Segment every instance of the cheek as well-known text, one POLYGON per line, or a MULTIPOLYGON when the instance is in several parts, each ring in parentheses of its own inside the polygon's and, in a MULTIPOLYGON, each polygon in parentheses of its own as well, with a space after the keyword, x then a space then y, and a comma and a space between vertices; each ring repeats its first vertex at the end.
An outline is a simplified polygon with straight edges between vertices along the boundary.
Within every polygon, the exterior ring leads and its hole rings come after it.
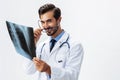
POLYGON ((52 27, 56 25, 54 23, 50 23, 49 22, 48 26, 52 27))
POLYGON ((47 24, 52 27, 56 26, 57 23, 54 21, 47 24))
POLYGON ((45 28, 45 24, 41 24, 41 27, 44 28, 45 28))

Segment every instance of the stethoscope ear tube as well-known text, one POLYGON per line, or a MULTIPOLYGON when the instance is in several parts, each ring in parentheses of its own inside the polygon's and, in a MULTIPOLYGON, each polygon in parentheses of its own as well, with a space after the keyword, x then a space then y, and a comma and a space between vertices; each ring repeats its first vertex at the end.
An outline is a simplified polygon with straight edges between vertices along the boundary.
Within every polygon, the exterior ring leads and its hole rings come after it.
POLYGON ((40 52, 42 53, 43 47, 45 46, 45 42, 42 47, 40 52))
POLYGON ((70 48, 70 44, 68 42, 69 38, 69 34, 68 37, 65 42, 64 42, 58 47, 62 48, 60 47, 64 46, 62 45, 66 43, 68 46, 68 48, 70 48))
POLYGON ((61 48, 63 45, 64 44, 66 43, 68 46, 69 49, 70 47, 70 46, 68 42, 63 42, 59 47, 61 48))

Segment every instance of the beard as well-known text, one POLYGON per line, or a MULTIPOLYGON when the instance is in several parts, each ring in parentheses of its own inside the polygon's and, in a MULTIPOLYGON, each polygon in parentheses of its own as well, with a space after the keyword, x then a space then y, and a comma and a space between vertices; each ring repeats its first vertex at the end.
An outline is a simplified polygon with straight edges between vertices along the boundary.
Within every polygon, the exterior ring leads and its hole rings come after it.
POLYGON ((45 29, 47 35, 50 36, 54 35, 57 31, 59 27, 57 23, 56 26, 53 27, 49 26, 49 27, 45 29))

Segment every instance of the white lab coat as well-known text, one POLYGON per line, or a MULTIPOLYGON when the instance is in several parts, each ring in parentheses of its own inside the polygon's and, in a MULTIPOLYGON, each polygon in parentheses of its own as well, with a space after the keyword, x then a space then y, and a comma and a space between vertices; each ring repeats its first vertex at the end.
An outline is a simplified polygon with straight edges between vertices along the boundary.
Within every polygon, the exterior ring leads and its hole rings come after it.
POLYGON ((83 57, 83 49, 80 43, 76 42, 75 42, 70 38, 69 34, 65 32, 62 37, 61 37, 59 41, 58 40, 51 52, 50 51, 50 42, 49 44, 50 39, 44 42, 45 43, 44 47, 43 44, 38 45, 37 50, 36 48, 36 53, 37 57, 41 58, 40 59, 44 61, 49 65, 50 65, 51 69, 51 79, 49 79, 48 75, 44 72, 39 72, 36 70, 34 65, 32 61, 28 60, 25 61, 24 66, 26 73, 30 74, 34 74, 36 71, 38 75, 38 77, 39 75, 38 80, 78 80, 78 78, 80 70, 83 57), (67 41, 69 44, 70 48, 68 48, 68 44, 63 44, 61 48, 59 46, 64 42, 65 42, 68 37, 69 37, 68 41, 67 41), (42 48, 42 53, 41 51, 42 48))

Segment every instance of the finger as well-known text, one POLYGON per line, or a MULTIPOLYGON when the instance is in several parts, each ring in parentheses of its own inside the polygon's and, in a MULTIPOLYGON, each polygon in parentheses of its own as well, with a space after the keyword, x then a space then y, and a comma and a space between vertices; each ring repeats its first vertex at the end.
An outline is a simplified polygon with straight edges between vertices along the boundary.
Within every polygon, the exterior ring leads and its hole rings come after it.
POLYGON ((36 62, 34 62, 34 64, 36 67, 40 67, 42 65, 40 63, 36 62))
POLYGON ((41 33, 42 29, 38 28, 39 29, 35 29, 34 32, 34 37, 35 43, 38 41, 41 35, 41 33))
POLYGON ((35 37, 37 37, 41 35, 41 32, 39 31, 35 31, 34 34, 35 37))
POLYGON ((34 30, 34 33, 41 33, 42 29, 38 28, 34 30))
POLYGON ((39 61, 39 58, 35 57, 34 59, 37 61, 39 61))
POLYGON ((33 60, 34 61, 36 57, 33 57, 32 61, 33 60))
POLYGON ((43 29, 38 28, 33 31, 35 32, 41 32, 43 29))
POLYGON ((39 61, 33 60, 33 61, 36 66, 40 66, 40 62, 39 61))
POLYGON ((40 59, 36 57, 33 59, 33 60, 39 63, 41 63, 40 59))
POLYGON ((37 30, 35 33, 36 35, 40 35, 41 34, 41 30, 37 30))
POLYGON ((37 38, 41 35, 36 34, 34 34, 34 38, 37 38))

